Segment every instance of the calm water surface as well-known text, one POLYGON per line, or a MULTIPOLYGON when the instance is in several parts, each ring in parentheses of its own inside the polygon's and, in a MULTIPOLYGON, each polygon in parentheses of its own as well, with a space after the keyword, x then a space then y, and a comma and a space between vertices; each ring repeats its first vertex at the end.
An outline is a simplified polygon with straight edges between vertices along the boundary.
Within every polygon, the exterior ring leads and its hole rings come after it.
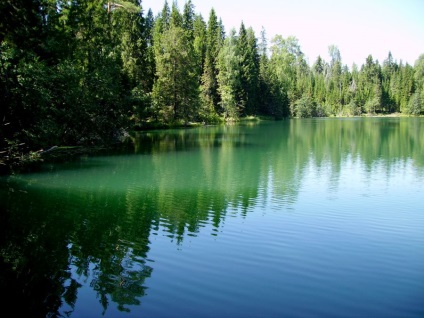
POLYGON ((359 119, 310 119, 140 133, 134 136, 134 148, 130 151, 98 156, 85 156, 71 163, 45 165, 40 172, 0 178, 0 280, 2 309, 37 317, 393 317, 424 317, 424 118, 363 118, 359 119))

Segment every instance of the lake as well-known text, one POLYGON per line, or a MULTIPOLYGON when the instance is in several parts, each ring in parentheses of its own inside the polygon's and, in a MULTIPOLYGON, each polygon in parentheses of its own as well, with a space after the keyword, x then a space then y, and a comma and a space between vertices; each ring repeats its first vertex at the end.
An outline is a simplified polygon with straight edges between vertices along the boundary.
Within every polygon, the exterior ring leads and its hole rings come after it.
POLYGON ((424 118, 326 118, 252 122, 229 125, 158 131, 140 132, 133 135, 133 145, 130 149, 81 157, 68 163, 45 164, 39 172, 0 177, 0 278, 2 310, 26 314, 32 317, 408 317, 424 317, 424 118))

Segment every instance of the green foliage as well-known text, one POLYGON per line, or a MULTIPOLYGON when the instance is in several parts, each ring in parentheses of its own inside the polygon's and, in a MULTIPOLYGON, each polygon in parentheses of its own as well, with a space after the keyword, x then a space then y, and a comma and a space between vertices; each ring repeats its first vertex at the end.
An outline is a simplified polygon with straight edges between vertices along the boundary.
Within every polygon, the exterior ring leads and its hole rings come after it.
POLYGON ((192 45, 189 41, 189 37, 186 31, 180 27, 171 24, 168 30, 164 31, 156 45, 156 72, 157 78, 154 84, 152 94, 155 112, 159 120, 169 123, 175 122, 181 119, 185 124, 194 119, 196 114, 195 110, 198 106, 198 83, 195 71, 195 57, 192 45))
POLYGON ((293 116, 300 118, 319 117, 324 117, 326 116, 326 112, 324 108, 320 105, 315 102, 310 96, 306 95, 304 95, 299 99, 295 102, 292 110, 293 116))
POLYGON ((368 113, 374 113, 382 111, 382 94, 383 90, 382 79, 382 75, 381 68, 377 61, 374 61, 371 55, 369 55, 366 60, 366 63, 362 66, 358 84, 359 92, 358 91, 360 101, 364 106, 364 111, 368 113))
POLYGON ((218 82, 218 91, 221 97, 221 101, 220 103, 225 118, 229 120, 238 120, 243 106, 238 98, 237 91, 240 86, 240 60, 235 29, 234 28, 226 39, 218 57, 217 67, 219 71, 217 80, 218 82))
POLYGON ((419 92, 417 92, 413 94, 409 101, 407 109, 406 108, 405 113, 412 115, 419 115, 423 113, 424 113, 424 106, 422 96, 423 95, 419 92))
POLYGON ((137 82, 141 69, 137 54, 141 46, 133 46, 133 41, 140 30, 141 20, 136 18, 139 13, 126 13, 117 8, 109 13, 101 2, 83 1, 66 2, 49 0, 49 1, 28 1, 19 8, 12 7, 3 7, 12 18, 2 25, 1 49, 0 54, 1 88, 4 97, 4 104, 0 113, 3 122, 0 137, 0 150, 5 153, 20 151, 22 156, 15 156, 17 163, 28 155, 58 144, 102 144, 117 141, 128 126, 131 87, 127 84, 137 82), (15 14, 25 14, 25 19, 13 18, 15 14), (28 37, 25 42, 21 39, 24 35, 28 37), (18 149, 11 146, 17 144, 21 145, 18 149), (35 31, 28 33, 29 28, 35 31), (29 42, 33 46, 25 46, 29 42))
POLYGON ((195 72, 197 76, 199 84, 200 85, 201 83, 206 53, 206 24, 203 19, 202 15, 196 15, 193 22, 193 29, 192 33, 193 41, 193 46, 195 58, 195 72))
POLYGON ((218 91, 218 84, 217 80, 218 70, 216 65, 219 52, 223 43, 221 35, 222 30, 219 23, 214 9, 211 9, 208 21, 206 33, 206 47, 203 72, 201 82, 201 96, 203 108, 202 111, 208 119, 210 117, 214 118, 220 111, 219 107, 220 101, 220 97, 218 91))
POLYGON ((183 18, 180 12, 176 2, 174 1, 172 5, 170 20, 170 24, 175 27, 183 27, 183 18))
POLYGON ((270 64, 277 80, 287 93, 291 104, 295 102, 298 97, 298 93, 296 89, 297 74, 297 70, 303 62, 303 54, 301 51, 297 38, 291 36, 285 39, 280 35, 276 35, 272 40, 270 64))
POLYGON ((399 102, 400 110, 403 113, 408 113, 408 104, 411 97, 414 92, 414 84, 415 86, 414 77, 414 71, 412 67, 408 64, 404 65, 400 65, 398 81, 398 85, 397 98, 399 102))
POLYGON ((238 34, 233 30, 226 36, 222 21, 211 8, 207 23, 194 11, 195 7, 191 0, 186 1, 181 14, 175 1, 169 6, 167 0, 156 18, 150 9, 145 16, 141 1, 47 0, 4 0, 0 5, 0 93, 2 100, 0 111, 0 161, 4 162, 6 157, 21 158, 53 145, 106 144, 117 141, 129 130, 153 121, 158 125, 196 121, 208 123, 220 122, 223 117, 233 120, 250 115, 263 115, 278 118, 340 115, 355 116, 365 113, 384 113, 399 112, 415 115, 423 114, 424 84, 424 54, 419 57, 414 66, 396 62, 390 52, 382 65, 369 55, 361 67, 353 65, 351 69, 342 64, 341 54, 336 45, 329 46, 329 62, 319 56, 311 67, 307 63, 297 38, 277 35, 273 38, 269 52, 264 29, 259 44, 252 28, 241 23, 238 34))
POLYGON ((108 4, 107 2, 109 12, 113 11, 117 9, 125 9, 120 11, 125 11, 131 13, 137 13, 140 11, 140 7, 129 1, 117 0, 112 1, 114 2, 108 1, 108 4))
POLYGON ((348 116, 357 116, 361 115, 361 108, 359 107, 354 99, 353 98, 345 108, 345 114, 348 116))
POLYGON ((420 90, 424 88, 424 54, 421 54, 414 64, 414 77, 416 84, 417 90, 420 90))
POLYGON ((185 3, 182 18, 182 26, 189 34, 190 40, 193 40, 194 34, 194 22, 196 14, 195 14, 194 10, 194 6, 191 0, 189 0, 185 3))
POLYGON ((240 28, 237 44, 240 57, 240 86, 238 89, 238 98, 243 106, 243 115, 253 115, 258 113, 258 101, 259 79, 259 57, 256 37, 252 28, 245 29, 243 22, 240 28))
POLYGON ((396 94, 393 88, 397 70, 398 70, 398 66, 393 59, 391 52, 389 52, 387 59, 383 61, 382 74, 382 104, 384 112, 394 112, 398 111, 398 106, 396 102, 396 94))

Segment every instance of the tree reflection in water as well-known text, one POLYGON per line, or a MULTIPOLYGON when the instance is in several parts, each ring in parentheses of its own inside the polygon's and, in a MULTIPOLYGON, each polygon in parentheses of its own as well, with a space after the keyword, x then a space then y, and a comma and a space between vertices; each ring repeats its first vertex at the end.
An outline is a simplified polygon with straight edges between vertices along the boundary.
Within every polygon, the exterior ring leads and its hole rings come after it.
POLYGON ((148 257, 151 235, 162 229, 180 245, 188 235, 199 233, 207 224, 212 226, 211 234, 217 236, 230 208, 240 207, 241 217, 248 217, 250 207, 270 191, 288 206, 295 203, 305 170, 312 163, 318 171, 330 160, 333 178, 336 182, 345 159, 361 160, 371 171, 375 162, 385 165, 389 174, 390 167, 397 162, 413 160, 414 165, 422 168, 424 164, 420 150, 424 148, 422 126, 413 120, 389 119, 385 120, 325 119, 332 124, 323 124, 324 120, 295 120, 248 126, 239 125, 183 130, 143 133, 134 137, 134 155, 91 158, 63 165, 49 165, 43 173, 9 177, 0 181, 0 279, 3 309, 33 317, 71 316, 77 302, 85 305, 82 290, 88 288, 95 292, 104 314, 113 302, 121 312, 128 312, 131 306, 139 306, 148 288, 148 279, 153 273, 152 261, 148 257))

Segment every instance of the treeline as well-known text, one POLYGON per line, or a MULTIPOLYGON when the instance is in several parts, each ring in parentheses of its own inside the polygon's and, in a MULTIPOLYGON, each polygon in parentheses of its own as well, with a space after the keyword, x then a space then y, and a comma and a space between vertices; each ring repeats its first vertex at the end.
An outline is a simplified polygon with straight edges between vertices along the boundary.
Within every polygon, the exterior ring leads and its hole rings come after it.
POLYGON ((182 9, 165 1, 162 11, 154 15, 150 9, 145 11, 140 1, 48 0, 5 0, 0 3, 0 93, 2 100, 0 114, 0 165, 6 165, 20 157, 36 158, 41 150, 56 145, 99 144, 114 142, 128 131, 148 125, 168 125, 196 123, 216 123, 225 120, 237 120, 245 116, 262 115, 275 118, 323 116, 351 116, 366 113, 401 113, 417 115, 424 113, 424 55, 419 56, 414 66, 394 60, 390 52, 382 65, 370 55, 361 67, 353 65, 351 69, 342 64, 340 51, 333 45, 329 47, 329 62, 319 56, 313 64, 309 65, 296 38, 276 35, 268 46, 264 29, 258 38, 251 27, 246 27, 242 21, 239 30, 225 30, 223 22, 212 8, 207 19, 195 12, 195 7, 191 0, 186 1, 182 9))

